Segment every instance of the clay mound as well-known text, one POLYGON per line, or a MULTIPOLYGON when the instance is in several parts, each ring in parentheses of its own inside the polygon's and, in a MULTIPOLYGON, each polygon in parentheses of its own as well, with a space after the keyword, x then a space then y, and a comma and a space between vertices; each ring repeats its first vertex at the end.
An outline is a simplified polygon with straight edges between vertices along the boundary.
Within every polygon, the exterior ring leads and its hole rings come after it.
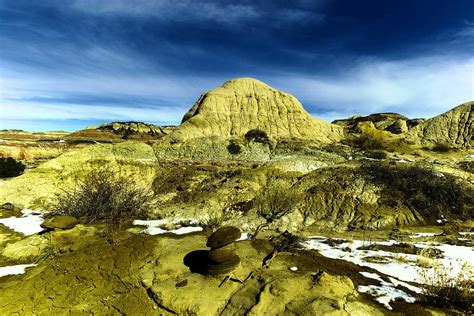
POLYGON ((372 122, 376 129, 390 132, 394 134, 401 134, 407 132, 409 128, 413 127, 420 123, 420 120, 411 120, 404 116, 400 114, 396 113, 378 113, 365 116, 353 116, 349 118, 336 120, 331 123, 342 126, 346 128, 352 132, 357 132, 359 127, 361 123, 368 122, 372 122))
POLYGON ((343 132, 343 128, 312 117, 305 110, 299 101, 292 95, 276 90, 262 82, 249 78, 240 78, 228 81, 221 86, 202 95, 194 105, 185 115, 181 125, 170 135, 175 139, 180 140, 208 136, 217 136, 225 138, 241 137, 251 130, 262 130, 270 137, 276 139, 289 139, 294 138, 318 140, 327 143, 341 139, 343 132))
POLYGON ((408 134, 408 139, 415 143, 425 146, 436 146, 440 145, 452 147, 472 147, 473 122, 474 114, 473 115, 474 100, 460 105, 442 114, 427 120, 411 129, 408 134))
POLYGON ((168 134, 173 127, 163 126, 163 127, 141 122, 110 122, 112 123, 101 124, 96 130, 110 132, 114 134, 119 136, 124 139, 147 138, 156 139, 160 138, 168 134))
POLYGON ((140 122, 112 122, 103 124, 97 127, 89 127, 86 129, 74 132, 68 135, 66 139, 70 140, 83 139, 94 141, 119 140, 123 139, 132 140, 152 140, 161 138, 169 133, 173 130, 174 126, 158 126, 151 124, 140 122))

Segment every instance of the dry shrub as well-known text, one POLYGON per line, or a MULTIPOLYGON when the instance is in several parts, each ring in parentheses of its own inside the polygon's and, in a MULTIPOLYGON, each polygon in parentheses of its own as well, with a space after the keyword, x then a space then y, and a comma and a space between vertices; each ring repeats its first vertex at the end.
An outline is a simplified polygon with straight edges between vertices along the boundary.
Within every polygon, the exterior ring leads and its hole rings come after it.
POLYGON ((430 149, 433 151, 440 153, 445 153, 449 152, 454 149, 448 144, 442 143, 437 143, 430 149))
POLYGON ((234 141, 231 141, 227 147, 228 152, 233 155, 235 155, 241 153, 241 149, 242 150, 240 145, 234 141))
POLYGON ((474 312, 473 304, 474 300, 474 281, 471 274, 469 272, 469 267, 467 264, 463 266, 461 270, 456 276, 452 277, 452 267, 447 267, 441 264, 437 264, 433 266, 433 270, 423 269, 419 271, 421 277, 426 285, 421 294, 420 301, 425 304, 445 308, 450 308, 448 307, 459 309, 465 312, 474 312))
POLYGON ((21 175, 24 171, 26 167, 23 163, 14 159, 10 157, 6 158, 0 158, 0 178, 16 177, 17 176, 21 175))
POLYGON ((266 132, 262 130, 256 129, 252 129, 254 130, 249 130, 245 135, 245 139, 248 141, 252 141, 264 144, 270 145, 270 141, 268 136, 266 132))
POLYGON ((89 223, 100 221, 117 224, 138 218, 146 218, 149 210, 156 206, 154 195, 151 190, 142 187, 129 178, 118 175, 111 170, 107 169, 98 169, 87 174, 82 180, 78 180, 74 188, 66 191, 57 197, 56 203, 52 207, 54 213, 59 214, 68 215, 80 218, 89 223))
POLYGON ((257 214, 265 219, 265 223, 258 226, 254 234, 254 239, 261 229, 269 225, 276 220, 281 218, 293 210, 299 202, 302 196, 301 192, 294 187, 288 186, 282 181, 272 181, 264 187, 261 190, 254 200, 254 205, 257 210, 257 214))
POLYGON ((451 215, 460 218, 469 218, 473 212, 474 192, 469 184, 454 176, 447 174, 442 174, 435 172, 429 165, 415 164, 402 164, 371 163, 361 167, 362 174, 366 177, 369 176, 369 180, 374 183, 382 185, 381 197, 380 202, 393 207, 400 205, 404 205, 411 209, 420 212, 423 217, 428 219, 434 223, 438 219, 445 215, 451 215))
POLYGON ((384 149, 385 147, 385 140, 377 134, 373 134, 365 133, 361 135, 350 139, 348 139, 344 142, 349 146, 358 148, 364 150, 377 150, 384 149))

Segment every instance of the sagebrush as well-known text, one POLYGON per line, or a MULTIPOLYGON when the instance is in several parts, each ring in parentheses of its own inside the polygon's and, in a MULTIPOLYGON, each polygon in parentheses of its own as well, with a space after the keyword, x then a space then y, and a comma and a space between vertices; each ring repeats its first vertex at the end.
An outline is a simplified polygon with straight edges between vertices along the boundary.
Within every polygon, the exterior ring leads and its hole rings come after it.
POLYGON ((421 269, 419 272, 425 284, 425 286, 421 294, 420 301, 425 304, 444 308, 449 307, 459 309, 466 312, 474 313, 474 308, 473 304, 474 300, 474 281, 470 272, 467 264, 462 267, 461 271, 453 274, 452 267, 447 267, 441 264, 436 264, 430 269, 421 269))
POLYGON ((100 169, 89 172, 83 179, 78 180, 73 188, 65 191, 57 197, 56 201, 52 208, 55 214, 70 215, 81 219, 89 223, 100 221, 112 223, 119 223, 138 218, 146 218, 149 211, 156 207, 156 201, 153 192, 149 189, 141 186, 131 179, 124 176, 118 175, 111 170, 107 169, 100 169))
POLYGON ((26 167, 23 163, 14 159, 10 157, 6 158, 0 158, 0 178, 15 177, 21 175, 24 171, 26 167))
POLYGON ((258 226, 254 234, 255 239, 260 230, 269 225, 276 220, 281 218, 294 210, 301 198, 302 194, 297 188, 287 185, 283 182, 275 181, 266 185, 255 198, 253 204, 256 208, 257 214, 265 219, 264 223, 258 226))

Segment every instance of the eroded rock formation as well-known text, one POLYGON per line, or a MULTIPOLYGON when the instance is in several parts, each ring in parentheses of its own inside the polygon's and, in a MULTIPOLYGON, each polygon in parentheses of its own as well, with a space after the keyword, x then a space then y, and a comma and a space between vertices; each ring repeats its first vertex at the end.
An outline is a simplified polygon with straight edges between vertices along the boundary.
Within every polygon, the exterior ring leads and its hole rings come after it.
POLYGON ((473 113, 474 102, 467 102, 456 107, 442 114, 427 120, 411 129, 409 132, 408 139, 423 146, 427 146, 431 147, 441 145, 451 147, 472 147, 472 143, 474 112, 473 113))
POLYGON ((251 130, 262 130, 270 137, 276 139, 295 138, 312 139, 327 143, 341 139, 343 131, 341 127, 311 117, 294 96, 277 90, 255 79, 247 78, 241 78, 228 81, 221 86, 203 94, 190 110, 185 114, 182 124, 170 135, 178 140, 208 136, 217 136, 225 138, 242 137, 251 130))

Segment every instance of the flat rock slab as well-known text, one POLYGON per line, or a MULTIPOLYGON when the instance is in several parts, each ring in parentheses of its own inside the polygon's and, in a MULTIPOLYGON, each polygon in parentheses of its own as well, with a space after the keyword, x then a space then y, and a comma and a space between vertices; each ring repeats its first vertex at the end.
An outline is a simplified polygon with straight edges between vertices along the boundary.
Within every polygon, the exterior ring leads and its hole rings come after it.
POLYGON ((208 238, 206 246, 212 248, 218 248, 229 244, 235 241, 241 237, 241 232, 239 228, 231 226, 225 226, 217 230, 208 238))
POLYGON ((41 225, 41 227, 48 229, 59 229, 61 230, 70 229, 74 227, 79 223, 77 219, 72 216, 60 215, 58 216, 54 216, 45 220, 41 225))

